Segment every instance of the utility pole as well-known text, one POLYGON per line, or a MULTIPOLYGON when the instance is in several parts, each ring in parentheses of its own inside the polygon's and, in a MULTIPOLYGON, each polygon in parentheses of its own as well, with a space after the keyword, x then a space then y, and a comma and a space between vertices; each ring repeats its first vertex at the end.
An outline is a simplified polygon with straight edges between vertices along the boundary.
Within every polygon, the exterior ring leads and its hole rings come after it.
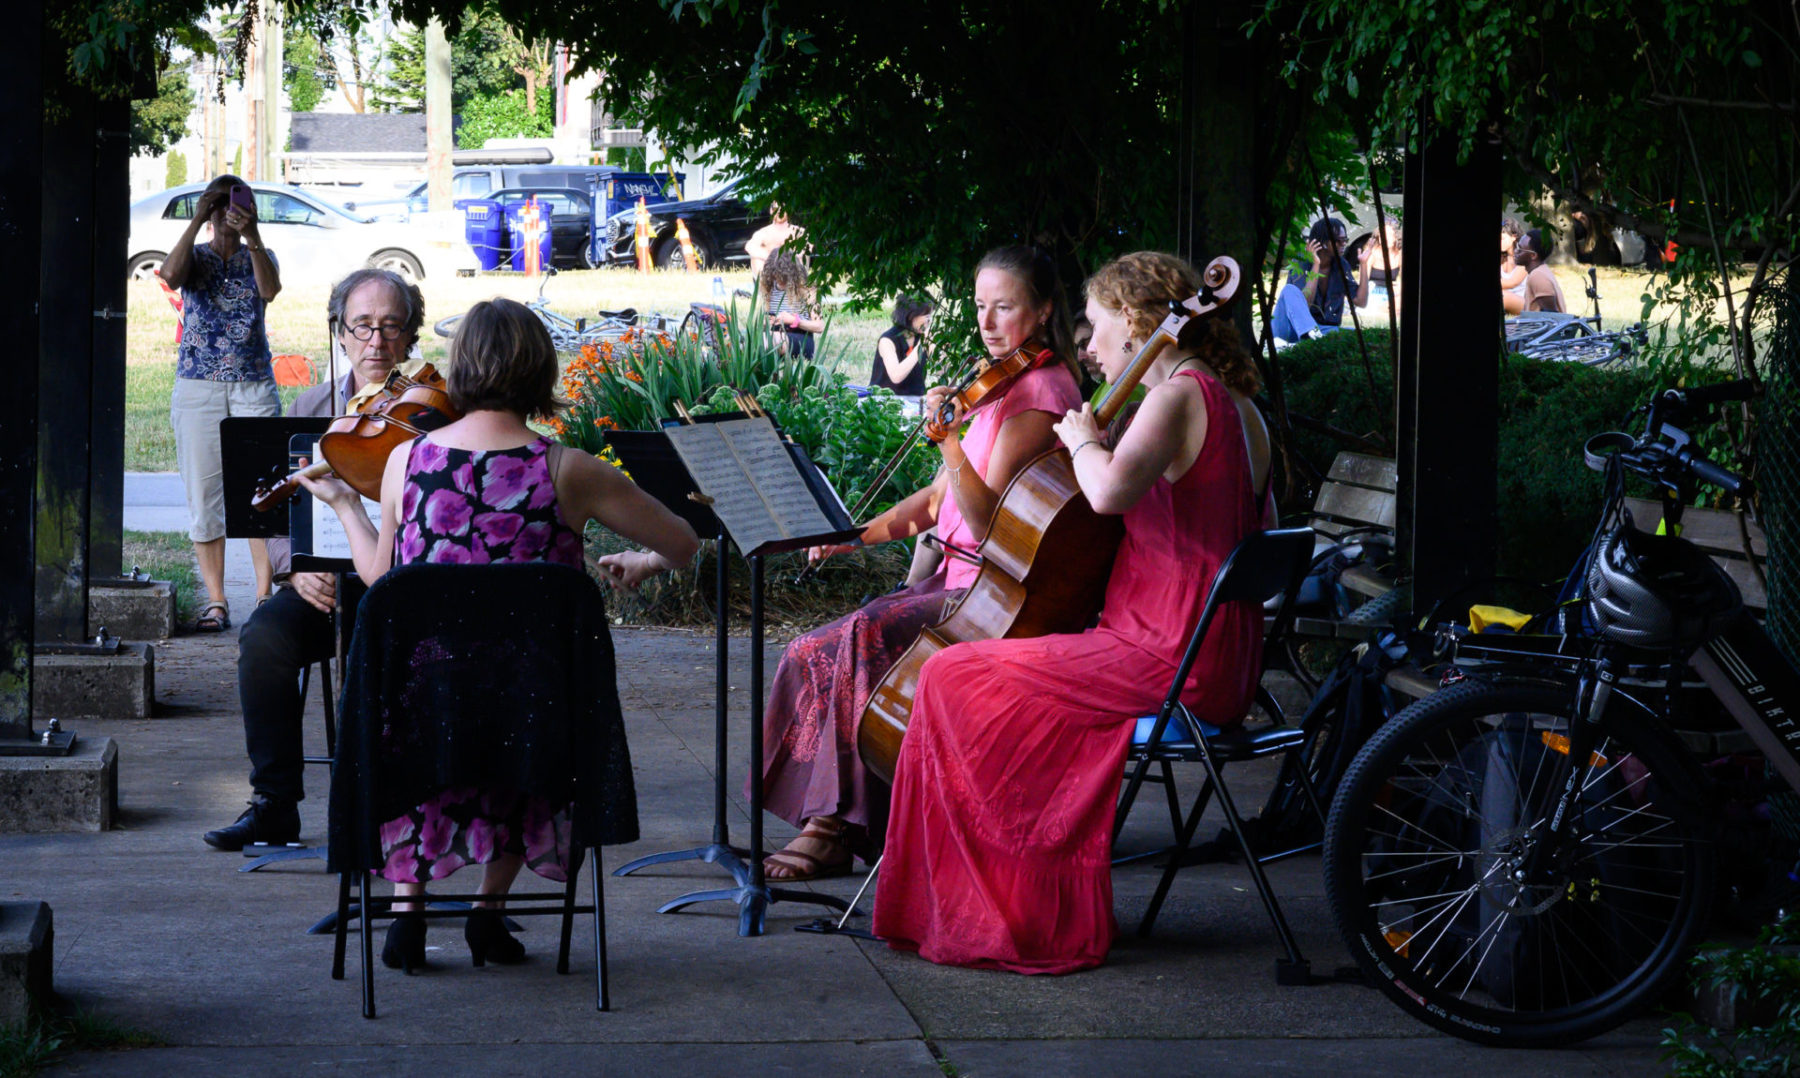
POLYGON ((425 26, 427 169, 428 179, 428 210, 434 212, 452 209, 452 159, 453 141, 451 103, 451 48, 440 21, 434 17, 425 26))
POLYGON ((259 165, 260 178, 267 182, 285 179, 282 164, 283 148, 279 124, 283 67, 283 33, 280 21, 282 6, 258 5, 266 13, 257 45, 262 58, 262 73, 263 79, 258 128, 261 134, 259 165))
POLYGON ((243 180, 261 180, 265 178, 261 173, 263 134, 262 127, 263 111, 261 106, 264 84, 261 71, 265 65, 263 46, 266 39, 267 5, 258 4, 249 30, 252 39, 245 53, 245 67, 243 83, 246 124, 242 160, 243 180))

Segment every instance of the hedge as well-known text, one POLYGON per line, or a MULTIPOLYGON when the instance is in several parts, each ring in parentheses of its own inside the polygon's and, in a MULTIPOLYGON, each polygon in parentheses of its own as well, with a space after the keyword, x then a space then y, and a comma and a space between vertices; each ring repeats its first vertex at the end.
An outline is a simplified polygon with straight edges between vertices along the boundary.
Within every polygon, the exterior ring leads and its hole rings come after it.
MULTIPOLYGON (((1592 534, 1602 492, 1600 475, 1584 467, 1582 445, 1593 434, 1622 428, 1653 387, 1652 375, 1641 369, 1602 369, 1508 355, 1500 367, 1498 463, 1499 573, 1550 582, 1564 575, 1592 534)), ((1366 368, 1354 333, 1342 332, 1298 344, 1277 354, 1284 400, 1290 412, 1386 447, 1392 443, 1394 423, 1391 335, 1387 330, 1364 331, 1370 360, 1366 368)), ((1296 427, 1290 442, 1303 476, 1323 476, 1341 449, 1390 453, 1358 445, 1351 439, 1296 427)), ((1283 518, 1304 519, 1314 484, 1285 492, 1283 518)), ((1445 358, 1444 362, 1471 363, 1480 358, 1472 354, 1445 358)))

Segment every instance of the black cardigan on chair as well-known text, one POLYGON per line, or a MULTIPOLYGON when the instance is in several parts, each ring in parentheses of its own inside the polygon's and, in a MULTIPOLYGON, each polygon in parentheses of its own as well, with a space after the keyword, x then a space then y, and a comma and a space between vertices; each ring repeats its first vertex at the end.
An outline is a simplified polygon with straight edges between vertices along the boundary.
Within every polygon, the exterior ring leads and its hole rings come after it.
POLYGON ((394 569, 379 580, 359 605, 344 690, 330 805, 330 871, 380 869, 379 826, 450 786, 516 789, 574 805, 574 842, 578 847, 633 842, 639 837, 633 776, 617 695, 613 650, 601 590, 583 571, 542 562, 474 566, 417 563, 394 569))

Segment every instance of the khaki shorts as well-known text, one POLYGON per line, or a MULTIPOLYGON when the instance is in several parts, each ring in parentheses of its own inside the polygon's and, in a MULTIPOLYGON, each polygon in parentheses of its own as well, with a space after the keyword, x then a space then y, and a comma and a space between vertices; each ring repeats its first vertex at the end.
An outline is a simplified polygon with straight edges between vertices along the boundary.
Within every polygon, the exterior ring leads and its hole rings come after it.
POLYGON ((190 538, 195 542, 208 542, 225 537, 225 510, 219 429, 220 420, 234 416, 278 416, 282 412, 277 388, 273 380, 230 382, 177 378, 171 398, 171 420, 176 440, 177 462, 190 515, 190 538))

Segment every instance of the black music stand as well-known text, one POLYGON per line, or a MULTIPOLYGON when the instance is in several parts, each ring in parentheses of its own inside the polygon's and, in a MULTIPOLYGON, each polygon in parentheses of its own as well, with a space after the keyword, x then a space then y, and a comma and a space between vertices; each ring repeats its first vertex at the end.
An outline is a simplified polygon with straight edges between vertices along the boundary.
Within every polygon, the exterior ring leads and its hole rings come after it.
MULTIPOLYGON (((751 583, 750 774, 751 849, 742 852, 725 842, 725 728, 727 680, 724 651, 727 580, 722 543, 719 556, 718 597, 720 645, 717 672, 718 709, 715 844, 698 850, 652 855, 621 867, 614 875, 622 875, 653 863, 692 859, 707 860, 727 868, 734 876, 734 886, 686 893, 659 906, 658 913, 673 913, 699 902, 729 900, 739 904, 739 936, 764 935, 767 906, 781 900, 812 903, 843 910, 848 904, 834 896, 767 886, 763 864, 763 801, 764 560, 767 556, 819 545, 845 542, 860 535, 840 501, 800 446, 780 442, 788 465, 804 484, 815 509, 822 514, 827 527, 801 535, 786 527, 781 537, 757 542, 746 551, 736 537, 733 541, 749 564, 751 583)), ((734 519, 723 489, 708 490, 683 464, 681 502, 695 488, 718 507, 719 530, 722 540, 735 523, 742 531, 744 522, 734 519)), ((718 422, 745 419, 740 415, 695 417, 718 422)))
MULTIPOLYGON (((730 537, 713 511, 687 496, 697 490, 679 456, 661 431, 607 431, 605 438, 637 485, 695 528, 698 534, 718 537, 715 616, 715 807, 712 841, 707 845, 639 857, 613 871, 615 876, 625 876, 652 865, 694 860, 717 865, 730 873, 739 887, 750 884, 749 851, 730 845, 728 819, 727 763, 729 678, 728 673, 729 636, 727 604, 729 595, 728 562, 724 554, 730 537)), ((735 418, 730 415, 695 417, 700 421, 735 418)))

